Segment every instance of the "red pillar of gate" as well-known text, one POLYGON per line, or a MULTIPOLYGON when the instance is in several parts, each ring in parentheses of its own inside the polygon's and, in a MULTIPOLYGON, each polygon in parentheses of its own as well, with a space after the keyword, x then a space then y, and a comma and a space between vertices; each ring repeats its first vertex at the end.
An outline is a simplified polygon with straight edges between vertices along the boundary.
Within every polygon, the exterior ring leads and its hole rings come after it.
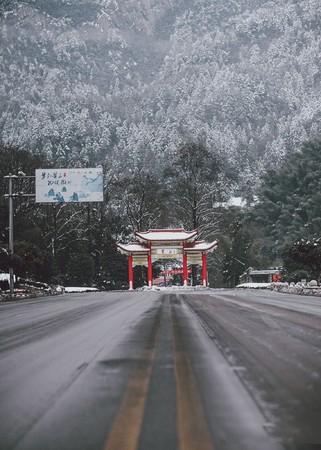
POLYGON ((202 282, 204 287, 207 287, 207 255, 204 251, 202 254, 202 282))
POLYGON ((183 252, 183 285, 186 286, 187 286, 188 282, 188 267, 187 254, 184 250, 183 252))
POLYGON ((133 255, 130 254, 128 257, 128 276, 129 286, 129 290, 133 290, 134 284, 134 279, 133 262, 133 255))
POLYGON ((151 289, 152 285, 153 272, 152 265, 152 259, 151 252, 149 252, 148 255, 148 285, 151 289))

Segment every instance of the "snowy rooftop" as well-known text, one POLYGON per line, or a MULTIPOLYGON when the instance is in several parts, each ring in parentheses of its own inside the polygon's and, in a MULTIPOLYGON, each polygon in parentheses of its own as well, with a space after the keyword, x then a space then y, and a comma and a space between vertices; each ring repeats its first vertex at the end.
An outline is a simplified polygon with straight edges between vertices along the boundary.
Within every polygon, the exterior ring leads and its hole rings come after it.
MULTIPOLYGON (((141 244, 138 242, 131 242, 133 243, 126 244, 118 243, 117 245, 122 254, 139 253, 146 254, 149 252, 149 248, 145 245, 141 244)), ((217 241, 209 242, 199 241, 194 244, 191 244, 191 247, 186 248, 187 253, 199 252, 206 251, 213 251, 217 245, 217 241)))
POLYGON ((167 229, 163 230, 150 230, 146 232, 136 232, 136 237, 141 241, 182 241, 195 240, 197 236, 197 231, 187 231, 183 229, 167 229))
POLYGON ((138 243, 120 244, 119 242, 117 245, 121 252, 126 254, 129 253, 134 252, 132 253, 142 252, 146 253, 148 252, 148 248, 138 243))
POLYGON ((209 251, 214 250, 217 246, 217 241, 210 242, 206 242, 202 241, 203 242, 196 242, 194 246, 193 244, 193 247, 187 248, 185 250, 188 254, 188 252, 203 251, 209 251))
POLYGON ((250 269, 248 273, 251 275, 261 275, 278 274, 280 271, 277 269, 258 269, 256 270, 252 269, 251 271, 250 269))

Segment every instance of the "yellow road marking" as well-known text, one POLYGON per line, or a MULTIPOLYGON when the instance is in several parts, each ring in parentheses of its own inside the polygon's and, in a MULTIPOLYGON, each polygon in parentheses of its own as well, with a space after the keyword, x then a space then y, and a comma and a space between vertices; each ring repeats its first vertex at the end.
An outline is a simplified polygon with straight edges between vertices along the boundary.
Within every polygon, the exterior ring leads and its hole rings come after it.
POLYGON ((150 347, 143 352, 142 359, 137 368, 132 378, 130 378, 127 388, 118 413, 106 443, 104 450, 137 450, 144 413, 146 400, 148 392, 155 353, 155 348, 158 332, 159 322, 157 321, 152 333, 151 339, 149 343, 150 347))
POLYGON ((177 421, 179 445, 180 450, 214 450, 211 436, 208 427, 196 381, 189 359, 183 349, 181 336, 178 325, 177 319, 173 313, 173 331, 174 353, 175 367, 176 387, 177 421))

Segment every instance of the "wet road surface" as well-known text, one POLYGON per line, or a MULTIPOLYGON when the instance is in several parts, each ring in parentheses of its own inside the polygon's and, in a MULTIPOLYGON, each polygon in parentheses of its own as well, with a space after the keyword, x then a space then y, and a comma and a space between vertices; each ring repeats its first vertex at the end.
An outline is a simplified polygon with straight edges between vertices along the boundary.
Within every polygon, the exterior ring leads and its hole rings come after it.
POLYGON ((321 298, 302 297, 263 291, 206 290, 200 291, 128 292, 68 294, 60 297, 0 304, 0 449, 35 450, 265 450, 283 449, 296 450, 321 450, 321 298))

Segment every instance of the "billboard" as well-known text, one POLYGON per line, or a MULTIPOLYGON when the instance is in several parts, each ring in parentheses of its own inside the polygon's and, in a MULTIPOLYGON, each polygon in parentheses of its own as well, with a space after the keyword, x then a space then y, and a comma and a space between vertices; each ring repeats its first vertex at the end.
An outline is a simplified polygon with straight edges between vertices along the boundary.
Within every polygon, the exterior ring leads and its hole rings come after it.
POLYGON ((36 203, 63 203, 94 202, 99 202, 103 201, 103 168, 73 168, 71 169, 36 169, 35 180, 36 178, 36 203))

